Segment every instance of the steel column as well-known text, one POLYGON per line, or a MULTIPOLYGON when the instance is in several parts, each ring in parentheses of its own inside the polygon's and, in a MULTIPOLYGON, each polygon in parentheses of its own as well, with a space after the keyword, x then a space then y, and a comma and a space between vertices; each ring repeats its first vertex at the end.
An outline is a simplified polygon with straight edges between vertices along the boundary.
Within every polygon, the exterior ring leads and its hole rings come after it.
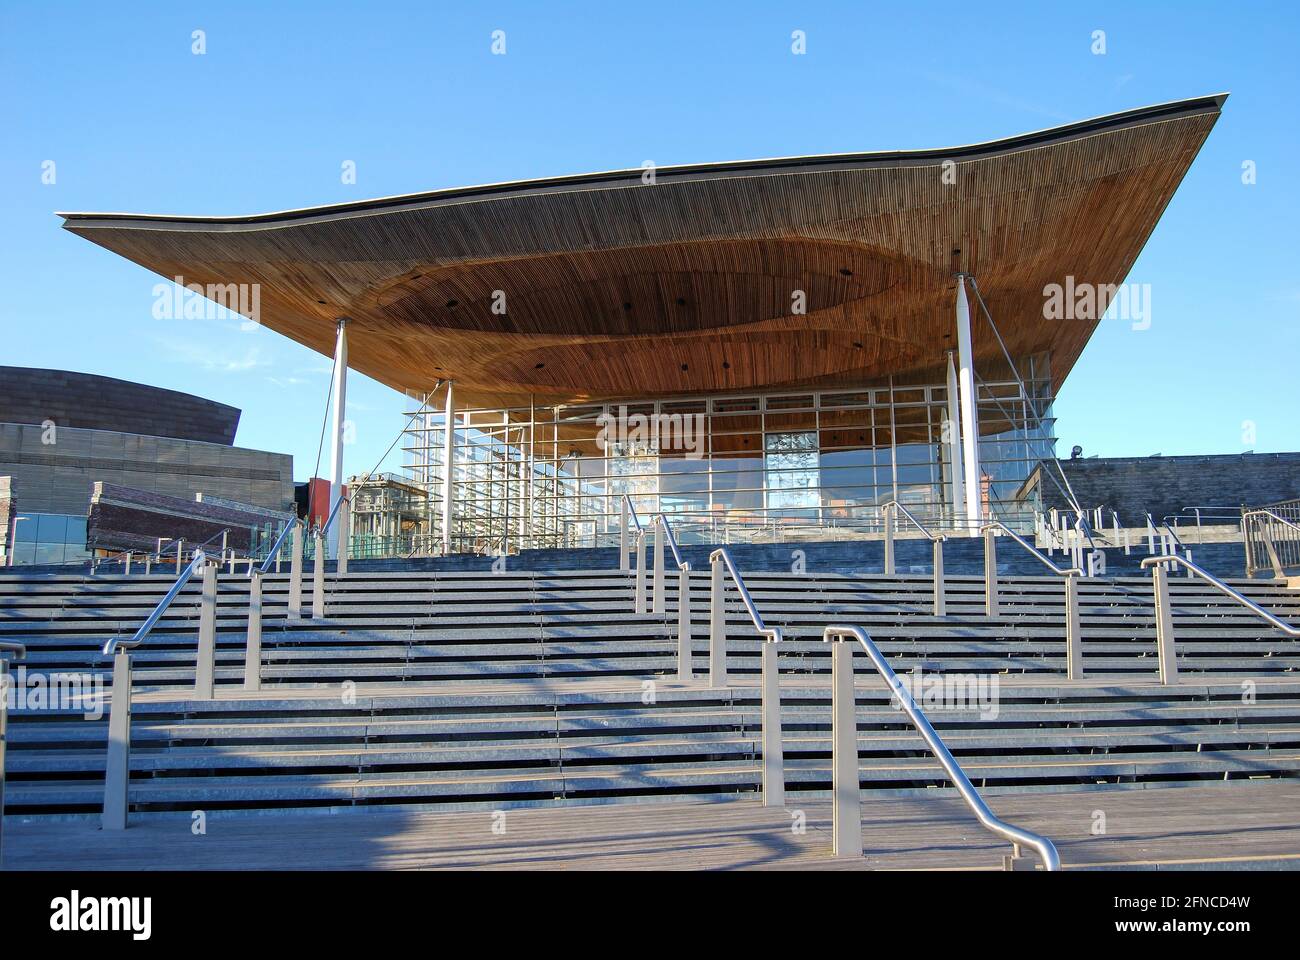
POLYGON ((1178 684, 1178 671, 1167 566, 1162 563, 1153 564, 1154 594, 1160 683, 1165 684, 1178 684))
POLYGON ((131 740, 131 704, 132 671, 129 650, 119 646, 114 654, 104 792, 100 827, 105 830, 124 830, 127 825, 130 752, 131 740))
POLYGON ((951 479, 951 515, 955 522, 965 515, 965 502, 962 457, 961 427, 958 380, 954 363, 954 351, 947 350, 947 390, 948 442, 951 479))
POLYGON ((444 416, 444 454, 442 486, 443 490, 443 554, 450 555, 452 548, 452 528, 454 520, 454 446, 455 423, 454 400, 454 383, 448 380, 444 416))
MULTIPOLYGON (((346 419, 346 398, 348 349, 345 318, 339 318, 337 322, 332 397, 332 413, 333 443, 331 449, 331 478, 329 508, 331 514, 343 495, 344 448, 344 430, 346 419)), ((337 556, 339 529, 338 525, 332 525, 329 531, 329 549, 331 555, 337 556)))
POLYGON ((893 576, 895 572, 894 539, 895 517, 895 506, 891 503, 885 507, 884 526, 884 574, 893 576))
POLYGON ((710 603, 710 646, 709 653, 710 687, 727 687, 727 661, 726 657, 727 629, 724 596, 724 570, 722 557, 716 557, 711 562, 710 603))
POLYGON ((319 620, 324 618, 325 614, 325 539, 319 530, 314 533, 314 554, 312 596, 312 619, 319 620))
POLYGON ((652 613, 656 615, 663 615, 666 610, 665 596, 666 592, 664 526, 663 518, 658 518, 654 525, 653 546, 653 557, 654 587, 652 605, 652 613))
POLYGON ((995 530, 990 527, 984 531, 984 562, 985 570, 986 616, 993 617, 999 616, 999 604, 995 530))
POLYGON ((833 857, 861 857, 863 851, 861 817, 861 798, 853 664, 853 646, 851 642, 836 639, 832 644, 832 749, 833 857))
POLYGON ((683 567, 679 572, 678 601, 678 681, 693 682, 691 597, 690 574, 689 569, 683 567))
POLYGON ((303 524, 296 521, 292 536, 291 563, 288 599, 287 620, 301 620, 302 602, 303 542, 303 524))
POLYGON ((347 571, 351 529, 350 528, 350 519, 351 503, 349 499, 340 508, 335 520, 334 527, 337 545, 336 550, 336 574, 345 575, 347 571))
POLYGON ((626 499, 620 498, 619 558, 619 571, 628 572, 630 565, 628 542, 628 503, 626 499))
POLYGON ((634 537, 635 545, 634 611, 637 615, 646 614, 646 567, 645 544, 645 531, 637 531, 634 537))
POLYGON ((971 326, 964 273, 957 276, 956 317, 959 362, 958 383, 960 399, 966 517, 971 529, 977 529, 981 518, 979 453, 978 448, 978 422, 971 326))
POLYGON ((765 641, 762 646, 761 665, 761 697, 763 757, 762 761, 763 801, 765 807, 783 806, 785 802, 785 790, 781 720, 781 699, 779 682, 777 642, 765 641))
POLYGON ((257 691, 261 689, 260 673, 261 663, 263 574, 257 568, 251 571, 249 586, 249 599, 245 661, 244 689, 248 691, 257 691))
POLYGON ((213 699, 215 677, 216 608, 218 565, 209 559, 204 562, 202 574, 202 588, 194 688, 196 699, 213 699))
POLYGON ((1068 574, 1065 578, 1065 613, 1067 668, 1067 677, 1071 680, 1083 679, 1084 674, 1082 653, 1080 615, 1078 595, 1078 576, 1068 574))
POLYGON ((939 538, 932 541, 933 601, 933 612, 935 616, 946 616, 946 596, 943 551, 943 539, 939 538))

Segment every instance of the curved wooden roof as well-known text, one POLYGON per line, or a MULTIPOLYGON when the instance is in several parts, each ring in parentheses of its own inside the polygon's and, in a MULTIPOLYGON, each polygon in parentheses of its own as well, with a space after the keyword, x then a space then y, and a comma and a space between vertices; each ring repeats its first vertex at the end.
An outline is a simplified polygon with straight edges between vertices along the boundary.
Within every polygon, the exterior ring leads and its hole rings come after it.
MULTIPOLYGON (((1050 350, 1055 381, 1064 380, 1096 322, 1043 320, 1043 288, 1049 283, 1121 283, 1220 113, 1224 94, 1144 108, 999 141, 940 150, 838 155, 659 168, 651 185, 635 170, 468 188, 245 217, 178 217, 99 213, 66 213, 64 227, 169 278, 204 284, 261 284, 261 323, 328 356, 336 317, 350 318, 350 366, 395 388, 422 395, 441 377, 454 377, 464 401, 485 404, 551 403, 683 393, 855 385, 891 374, 907 380, 942 377, 945 350, 953 344, 953 274, 973 274, 1014 357, 1050 350), (794 290, 806 292, 806 314, 791 313, 794 290), (955 162, 956 183, 944 183, 944 161, 955 162), (505 313, 493 310, 495 290, 505 293, 505 313)), ((997 365, 1002 353, 986 323, 975 319, 976 360, 997 365)))

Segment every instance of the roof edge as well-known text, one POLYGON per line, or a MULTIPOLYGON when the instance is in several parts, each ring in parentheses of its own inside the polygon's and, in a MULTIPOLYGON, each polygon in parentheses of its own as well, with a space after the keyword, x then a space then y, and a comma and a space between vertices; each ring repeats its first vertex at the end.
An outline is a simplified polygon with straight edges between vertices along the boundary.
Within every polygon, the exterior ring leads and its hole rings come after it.
MULTIPOLYGON (((1206 113, 1218 115, 1229 96, 1227 92, 1142 107, 987 142, 943 148, 832 154, 656 167, 656 182, 679 182, 731 176, 736 177, 882 166, 906 166, 955 160, 971 160, 1089 136, 1099 132, 1206 113)), ((66 229, 106 227, 123 228, 157 226, 212 228, 275 225, 503 197, 600 188, 622 183, 627 186, 640 185, 643 168, 461 187, 243 216, 192 216, 96 212, 58 212, 66 229)))

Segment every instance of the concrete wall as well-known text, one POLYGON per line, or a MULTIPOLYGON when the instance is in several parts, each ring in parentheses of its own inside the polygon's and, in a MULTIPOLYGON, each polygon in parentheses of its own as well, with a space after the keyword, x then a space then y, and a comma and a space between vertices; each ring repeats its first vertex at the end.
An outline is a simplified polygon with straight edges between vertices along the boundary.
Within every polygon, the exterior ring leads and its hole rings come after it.
POLYGON ((46 369, 0 366, 0 423, 40 424, 49 420, 59 428, 95 429, 142 435, 194 440, 228 445, 233 444, 240 415, 238 408, 183 393, 97 375, 46 369))
MULTIPOLYGON (((1158 519, 1189 507, 1259 505, 1300 497, 1300 453, 1281 453, 1064 460, 1060 461, 1079 504, 1088 509, 1100 506, 1118 511, 1123 525, 1143 525, 1147 511, 1158 519)), ((1070 503, 1052 479, 1043 477, 1039 482, 1045 508, 1070 509, 1070 503)), ((1059 479, 1054 465, 1042 465, 1038 472, 1049 471, 1059 479)))
POLYGON ((57 428, 53 443, 45 443, 41 426, 0 422, 0 476, 11 476, 13 500, 18 511, 86 515, 94 482, 101 481, 192 501, 197 492, 280 511, 293 509, 292 456, 201 442, 68 427, 57 428))

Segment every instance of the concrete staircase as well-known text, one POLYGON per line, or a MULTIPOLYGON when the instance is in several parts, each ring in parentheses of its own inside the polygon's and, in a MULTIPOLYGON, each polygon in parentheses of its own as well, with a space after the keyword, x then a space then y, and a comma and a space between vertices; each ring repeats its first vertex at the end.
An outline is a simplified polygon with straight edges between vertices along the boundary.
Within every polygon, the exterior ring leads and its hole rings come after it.
MULTIPOLYGON (((134 811, 267 810, 404 805, 439 808, 729 796, 758 790, 760 744, 757 678, 760 646, 733 590, 728 591, 730 686, 712 690, 707 681, 707 574, 692 578, 695 684, 676 682, 676 592, 671 577, 666 616, 632 614, 630 578, 615 570, 538 573, 514 569, 497 575, 456 572, 353 573, 331 582, 327 619, 287 621, 286 576, 266 578, 262 692, 242 693, 247 579, 223 577, 218 606, 218 700, 191 699, 199 587, 189 586, 133 658, 136 667, 131 796, 134 811)), ((747 583, 768 624, 782 626, 783 722, 790 801, 823 796, 830 784, 829 656, 820 632, 834 621, 865 626, 899 672, 996 675, 996 717, 974 708, 929 710, 931 719, 978 787, 992 791, 1058 789, 1081 785, 1153 786, 1295 776, 1300 755, 1300 646, 1198 581, 1172 578, 1182 684, 1158 685, 1150 579, 1089 580, 1080 585, 1087 680, 1064 681, 1062 586, 1057 578, 1014 576, 1001 581, 1002 615, 984 616, 982 580, 967 575, 949 578, 947 617, 932 616, 929 576, 746 573, 747 583)), ((10 576, 0 577, 0 636, 29 645, 28 671, 108 671, 99 649, 108 637, 134 631, 170 583, 170 576, 10 576)), ((107 722, 69 713, 12 711, 7 813, 29 815, 97 813, 101 802, 107 722)), ((909 792, 943 785, 944 776, 864 658, 859 658, 859 745, 864 789, 909 792)), ((1271 581, 1234 584, 1283 619, 1300 620, 1300 598, 1271 581)))

